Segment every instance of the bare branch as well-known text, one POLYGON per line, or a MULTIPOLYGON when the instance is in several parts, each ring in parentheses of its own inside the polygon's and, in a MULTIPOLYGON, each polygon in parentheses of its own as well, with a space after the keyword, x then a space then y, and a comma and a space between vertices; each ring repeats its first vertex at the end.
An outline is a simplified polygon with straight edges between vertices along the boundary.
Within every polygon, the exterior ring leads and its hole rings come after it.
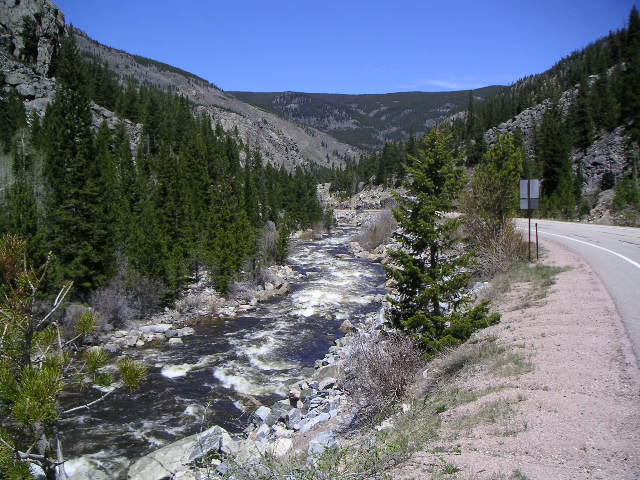
POLYGON ((93 401, 83 405, 75 407, 72 408, 62 412, 61 415, 65 415, 77 411, 85 409, 89 409, 94 405, 100 402, 106 398, 113 393, 116 389, 117 388, 112 388, 114 389, 110 390, 101 397, 93 401))
POLYGON ((42 455, 23 452, 16 449, 2 438, 0 436, 0 442, 9 448, 17 454, 21 460, 29 460, 34 461, 39 463, 53 466, 57 466, 62 464, 65 462, 58 462, 50 459, 42 455))
POLYGON ((71 289, 73 282, 70 282, 63 286, 57 296, 51 309, 50 310, 37 325, 35 329, 36 331, 40 331, 47 327, 50 322, 49 320, 50 318, 60 306, 71 289))

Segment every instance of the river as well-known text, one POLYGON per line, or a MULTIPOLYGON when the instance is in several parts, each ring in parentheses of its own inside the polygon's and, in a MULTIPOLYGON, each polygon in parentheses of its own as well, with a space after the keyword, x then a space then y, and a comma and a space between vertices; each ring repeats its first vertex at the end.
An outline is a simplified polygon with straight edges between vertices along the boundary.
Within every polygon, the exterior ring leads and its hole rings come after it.
MULTIPOLYGON (((288 385, 311 374, 315 360, 323 357, 336 338, 342 336, 338 326, 347 318, 355 323, 365 316, 376 314, 380 309, 385 277, 381 266, 352 256, 347 248, 355 229, 343 228, 320 240, 312 241, 292 240, 288 262, 302 277, 295 283, 291 294, 259 305, 255 311, 232 319, 204 318, 197 322, 195 335, 185 338, 185 345, 176 349, 165 346, 133 350, 133 355, 150 367, 147 379, 140 389, 134 393, 116 392, 91 410, 63 423, 64 453, 68 459, 67 470, 70 474, 76 465, 88 457, 97 462, 110 478, 121 478, 130 462, 166 444, 216 424, 232 432, 239 432, 249 423, 243 404, 249 394, 267 405, 286 395, 288 385)), ((100 392, 93 391, 64 396, 64 406, 85 403, 88 398, 97 398, 100 392)))

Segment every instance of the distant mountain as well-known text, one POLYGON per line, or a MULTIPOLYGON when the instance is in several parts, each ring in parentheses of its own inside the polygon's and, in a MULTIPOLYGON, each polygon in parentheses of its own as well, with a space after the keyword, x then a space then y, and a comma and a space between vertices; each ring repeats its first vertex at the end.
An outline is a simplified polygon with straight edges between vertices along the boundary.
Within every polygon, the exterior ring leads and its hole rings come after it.
POLYGON ((214 122, 218 122, 227 130, 232 131, 236 130, 241 139, 260 150, 264 159, 270 163, 284 166, 290 169, 299 165, 313 164, 328 167, 336 167, 344 164, 346 160, 358 158, 360 151, 316 129, 294 123, 248 104, 226 93, 208 81, 176 67, 143 57, 105 46, 90 38, 82 31, 74 29, 78 46, 85 56, 98 61, 114 72, 122 84, 131 81, 138 85, 150 85, 165 91, 185 96, 197 105, 197 110, 209 114, 214 122))
MULTIPOLYGON (((445 92, 406 92, 382 94, 366 94, 358 95, 288 92, 228 92, 238 99, 277 114, 283 118, 321 130, 341 141, 365 149, 373 149, 382 146, 385 142, 406 139, 411 133, 419 135, 451 115, 466 109, 469 101, 469 90, 445 92)), ((489 86, 472 91, 475 101, 480 102, 505 88, 500 86, 489 86)))

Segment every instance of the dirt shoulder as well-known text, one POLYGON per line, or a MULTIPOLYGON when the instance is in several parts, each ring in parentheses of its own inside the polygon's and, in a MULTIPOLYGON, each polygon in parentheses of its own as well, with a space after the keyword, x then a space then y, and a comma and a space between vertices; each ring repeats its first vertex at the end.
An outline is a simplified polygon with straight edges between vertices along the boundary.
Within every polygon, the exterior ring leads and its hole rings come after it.
POLYGON ((543 245, 546 253, 542 263, 549 267, 570 267, 557 275, 546 296, 539 298, 531 284, 523 283, 514 285, 498 307, 503 316, 500 324, 485 330, 478 339, 500 346, 498 354, 461 371, 453 383, 457 398, 442 414, 437 440, 390 473, 392 478, 405 479, 433 478, 541 480, 610 479, 640 479, 640 373, 623 325, 612 300, 598 277, 582 259, 557 244, 545 241, 543 245), (462 401, 459 392, 471 393, 462 401))

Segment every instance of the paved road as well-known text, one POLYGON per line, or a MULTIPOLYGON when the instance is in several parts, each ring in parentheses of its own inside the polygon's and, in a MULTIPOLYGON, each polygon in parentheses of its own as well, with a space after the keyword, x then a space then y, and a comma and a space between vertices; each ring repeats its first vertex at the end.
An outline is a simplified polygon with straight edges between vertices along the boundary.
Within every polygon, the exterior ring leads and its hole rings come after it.
MULTIPOLYGON (((636 358, 640 359, 640 228, 616 227, 544 220, 532 220, 532 241, 534 237, 534 222, 538 223, 540 237, 558 242, 586 260, 602 280, 612 297, 624 322, 632 342, 636 358)), ((526 230, 527 223, 526 219, 518 219, 518 225, 526 230)))

